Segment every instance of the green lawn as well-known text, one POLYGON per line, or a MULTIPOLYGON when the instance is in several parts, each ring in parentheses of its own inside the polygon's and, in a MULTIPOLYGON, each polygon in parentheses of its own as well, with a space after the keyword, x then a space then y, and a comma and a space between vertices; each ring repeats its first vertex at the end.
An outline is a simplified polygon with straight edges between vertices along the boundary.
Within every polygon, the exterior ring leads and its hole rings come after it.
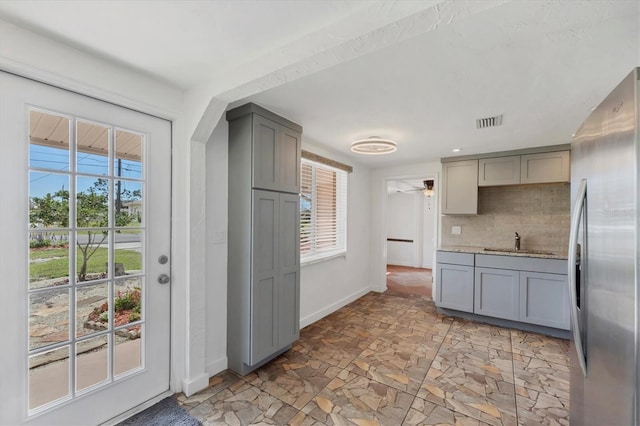
MULTIPOLYGON (((55 248, 44 250, 32 250, 29 257, 32 261, 38 259, 53 259, 48 261, 39 263, 30 263, 30 281, 36 281, 46 279, 65 277, 69 276, 69 267, 68 250, 63 248, 55 248)), ((116 262, 124 264, 125 271, 136 270, 141 270, 141 254, 133 250, 116 250, 116 262)), ((98 273, 105 272, 105 268, 108 258, 108 249, 99 247, 89 259, 87 266, 87 273, 98 273)), ((82 261, 82 254, 77 249, 77 269, 82 261)))

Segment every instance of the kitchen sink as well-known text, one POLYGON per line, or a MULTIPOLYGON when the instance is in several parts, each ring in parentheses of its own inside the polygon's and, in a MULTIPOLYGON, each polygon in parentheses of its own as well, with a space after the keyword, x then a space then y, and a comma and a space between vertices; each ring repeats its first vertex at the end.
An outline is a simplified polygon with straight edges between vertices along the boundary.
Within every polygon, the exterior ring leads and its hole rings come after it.
POLYGON ((515 249, 497 248, 485 248, 482 250, 489 252, 515 253, 529 254, 548 255, 552 255, 555 253, 544 251, 531 250, 523 249, 516 251, 515 249))

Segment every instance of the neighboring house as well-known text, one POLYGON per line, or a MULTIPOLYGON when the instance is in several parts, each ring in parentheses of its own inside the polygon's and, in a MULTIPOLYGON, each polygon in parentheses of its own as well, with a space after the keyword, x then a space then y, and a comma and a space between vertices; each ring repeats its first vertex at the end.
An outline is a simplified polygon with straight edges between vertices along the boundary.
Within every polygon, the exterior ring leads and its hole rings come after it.
POLYGON ((142 201, 138 200, 134 200, 136 201, 124 201, 122 204, 122 208, 126 210, 129 215, 139 219, 141 214, 142 214, 142 201))

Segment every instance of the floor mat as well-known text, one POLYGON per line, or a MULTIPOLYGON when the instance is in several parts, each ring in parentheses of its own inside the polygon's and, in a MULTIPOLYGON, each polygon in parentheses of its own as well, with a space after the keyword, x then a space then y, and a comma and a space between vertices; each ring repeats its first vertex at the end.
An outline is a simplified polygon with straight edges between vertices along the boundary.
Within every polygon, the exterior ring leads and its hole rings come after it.
POLYGON ((118 426, 133 426, 152 425, 163 426, 167 425, 186 426, 201 426, 200 422, 189 414, 181 407, 178 404, 174 396, 170 396, 119 424, 118 426))

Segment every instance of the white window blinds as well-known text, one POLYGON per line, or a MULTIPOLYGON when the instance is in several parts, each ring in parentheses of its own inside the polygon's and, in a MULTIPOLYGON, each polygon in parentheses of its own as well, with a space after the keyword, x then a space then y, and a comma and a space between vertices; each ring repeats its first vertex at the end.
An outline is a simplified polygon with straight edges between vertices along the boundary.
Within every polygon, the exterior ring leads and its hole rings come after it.
POLYGON ((303 159, 301 170, 301 200, 300 204, 301 224, 300 234, 301 262, 307 262, 317 260, 346 252, 346 217, 347 172, 311 161, 303 159))

